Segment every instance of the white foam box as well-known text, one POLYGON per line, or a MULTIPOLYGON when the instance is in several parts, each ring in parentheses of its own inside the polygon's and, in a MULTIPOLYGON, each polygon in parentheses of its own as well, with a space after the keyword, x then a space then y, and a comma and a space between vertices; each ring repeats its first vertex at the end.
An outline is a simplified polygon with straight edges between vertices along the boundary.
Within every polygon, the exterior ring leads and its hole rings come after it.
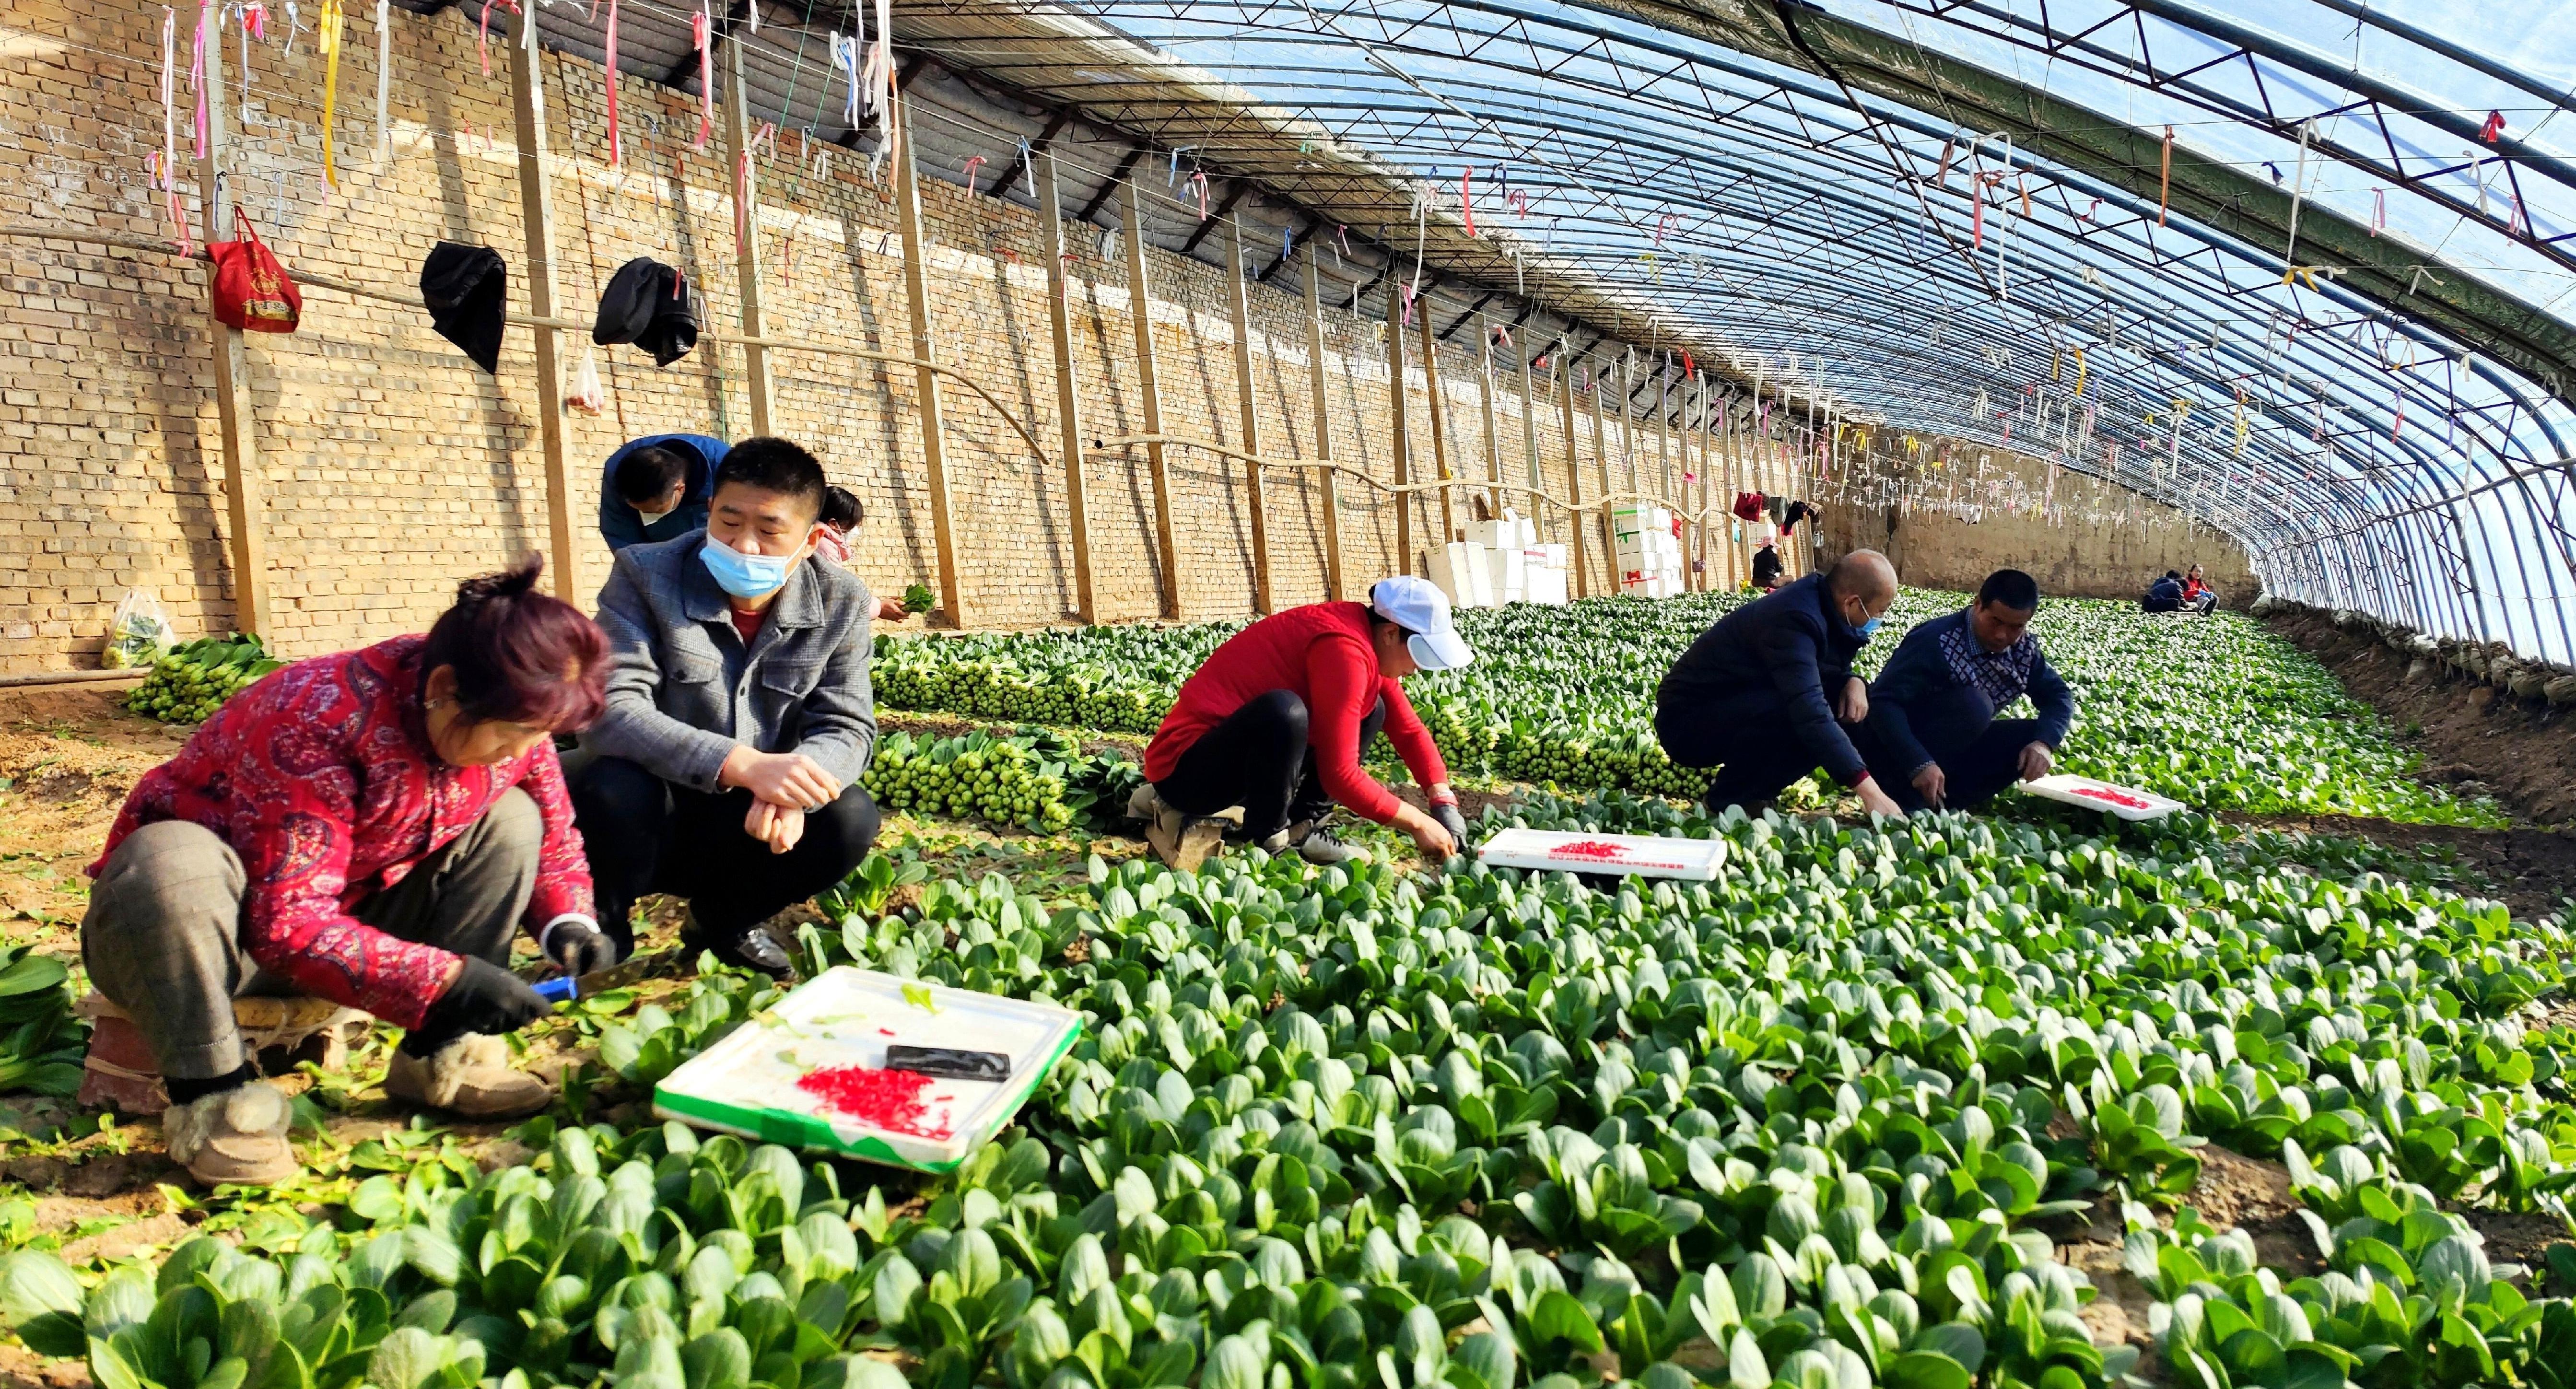
POLYGON ((1562 565, 1530 571, 1527 576, 1525 602, 1557 606, 1567 605, 1569 598, 1568 572, 1562 565))
POLYGON ((1569 564, 1569 547, 1563 543, 1547 543, 1534 547, 1545 554, 1544 567, 1561 571, 1567 569, 1569 564))
POLYGON ((2072 774, 2054 774, 2018 783, 2023 792, 2071 805, 2107 812, 2128 821, 2152 820, 2189 808, 2186 804, 2149 792, 2072 774))
POLYGON ((1520 601, 1525 593, 1528 553, 1520 547, 1488 549, 1487 554, 1493 596, 1500 603, 1520 601))
POLYGON ((1431 550, 1429 557, 1430 578, 1449 598, 1453 608, 1481 608, 1495 605, 1490 567, 1484 546, 1471 542, 1454 542, 1431 550))
POLYGON ((1728 845, 1726 840, 1543 831, 1516 827, 1499 831, 1478 849, 1479 860, 1491 867, 1665 877, 1697 881, 1713 881, 1725 864, 1728 845))
POLYGON ((1082 1034, 1082 1015, 1065 1008, 912 981, 894 975, 847 966, 826 970, 664 1078, 653 1093, 656 1116, 797 1148, 835 1153, 926 1172, 949 1172, 1002 1129, 1082 1034), (824 1098, 799 1087, 800 1079, 839 1066, 883 1070, 892 1044, 992 1051, 1010 1057, 1010 1075, 1001 1082, 934 1080, 919 1095, 925 1111, 917 1123, 895 1129, 839 1112, 824 1098))

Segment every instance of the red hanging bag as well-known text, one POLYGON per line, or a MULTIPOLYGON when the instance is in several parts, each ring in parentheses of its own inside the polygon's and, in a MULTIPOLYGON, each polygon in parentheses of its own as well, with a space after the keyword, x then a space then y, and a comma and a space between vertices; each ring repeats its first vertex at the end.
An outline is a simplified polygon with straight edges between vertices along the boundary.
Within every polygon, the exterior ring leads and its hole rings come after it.
POLYGON ((241 239, 211 243, 206 247, 214 268, 212 288, 213 312, 220 322, 243 331, 291 333, 300 325, 301 293, 277 258, 261 240, 244 212, 237 206, 233 209, 235 227, 241 239))

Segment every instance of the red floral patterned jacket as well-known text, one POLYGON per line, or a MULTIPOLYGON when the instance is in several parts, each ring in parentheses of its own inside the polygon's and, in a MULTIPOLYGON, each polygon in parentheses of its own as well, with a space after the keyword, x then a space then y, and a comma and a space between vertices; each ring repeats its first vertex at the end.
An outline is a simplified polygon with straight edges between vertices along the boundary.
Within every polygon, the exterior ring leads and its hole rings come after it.
POLYGON ((468 829, 508 789, 519 786, 537 803, 544 825, 539 874, 526 919, 533 928, 566 913, 593 914, 592 886, 559 762, 550 740, 513 762, 459 769, 439 762, 427 743, 420 694, 422 637, 407 635, 354 651, 299 661, 272 673, 225 703, 172 760, 146 774, 128 797, 107 840, 107 854, 141 825, 177 818, 203 825, 224 838, 241 858, 248 877, 240 940, 255 963, 302 989, 408 1028, 418 1026, 458 957, 447 950, 395 938, 347 914, 366 895, 401 882, 421 861, 468 829))

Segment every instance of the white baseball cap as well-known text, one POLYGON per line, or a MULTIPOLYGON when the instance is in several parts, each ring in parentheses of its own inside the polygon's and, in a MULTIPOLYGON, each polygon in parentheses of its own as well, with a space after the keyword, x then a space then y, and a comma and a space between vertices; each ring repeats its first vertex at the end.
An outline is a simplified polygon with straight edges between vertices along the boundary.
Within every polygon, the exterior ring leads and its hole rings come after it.
POLYGON ((1456 632, 1452 623, 1450 602, 1442 590, 1425 578, 1409 575, 1386 578, 1372 586, 1369 599, 1374 612, 1408 632, 1408 649, 1420 668, 1435 671, 1462 668, 1474 661, 1475 653, 1456 632))

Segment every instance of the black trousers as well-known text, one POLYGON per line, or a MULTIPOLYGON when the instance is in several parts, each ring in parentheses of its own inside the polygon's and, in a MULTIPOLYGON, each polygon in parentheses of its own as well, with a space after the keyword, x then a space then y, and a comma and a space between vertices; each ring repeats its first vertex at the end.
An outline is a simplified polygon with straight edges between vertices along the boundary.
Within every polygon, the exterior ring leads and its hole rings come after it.
MULTIPOLYGON (((1974 809, 2018 781, 2021 750, 2039 738, 2038 719, 1991 720, 1981 729, 1945 730, 1919 727, 1916 732, 1925 750, 1942 769, 1945 783, 1943 809, 1974 809)), ((1925 808, 1925 801, 1910 781, 1915 768, 1901 765, 1867 729, 1856 731, 1855 740, 1880 787, 1908 813, 1925 808)))
POLYGON ((1768 689, 1759 689, 1699 707, 1659 704, 1654 726, 1661 746, 1676 766, 1719 769, 1702 802, 1713 816, 1730 806, 1750 806, 1773 800, 1791 783, 1817 770, 1820 763, 1791 720, 1786 704, 1768 689))
POLYGON ((639 897, 659 892, 687 899, 700 928, 712 939, 731 940, 792 904, 806 900, 840 882, 867 855, 879 828, 879 811, 864 788, 849 785, 832 804, 807 814, 802 838, 790 852, 778 854, 743 830, 754 796, 740 789, 708 794, 668 783, 634 761, 600 756, 569 772, 570 790, 594 885, 601 926, 626 952, 633 947, 632 907, 639 897))
MULTIPOLYGON (((1271 690, 1250 700, 1183 752, 1171 775, 1154 784, 1165 803, 1186 814, 1204 816, 1238 805, 1243 809, 1245 837, 1256 844, 1292 824, 1317 819, 1333 804, 1322 789, 1309 736, 1309 710, 1292 690, 1271 690)), ((1383 729, 1386 710, 1381 700, 1362 721, 1359 743, 1362 748, 1383 729)))
POLYGON ((2163 598, 2149 597, 2141 600, 2141 611, 2147 613, 2165 613, 2181 611, 2181 601, 2176 598, 2163 598))

